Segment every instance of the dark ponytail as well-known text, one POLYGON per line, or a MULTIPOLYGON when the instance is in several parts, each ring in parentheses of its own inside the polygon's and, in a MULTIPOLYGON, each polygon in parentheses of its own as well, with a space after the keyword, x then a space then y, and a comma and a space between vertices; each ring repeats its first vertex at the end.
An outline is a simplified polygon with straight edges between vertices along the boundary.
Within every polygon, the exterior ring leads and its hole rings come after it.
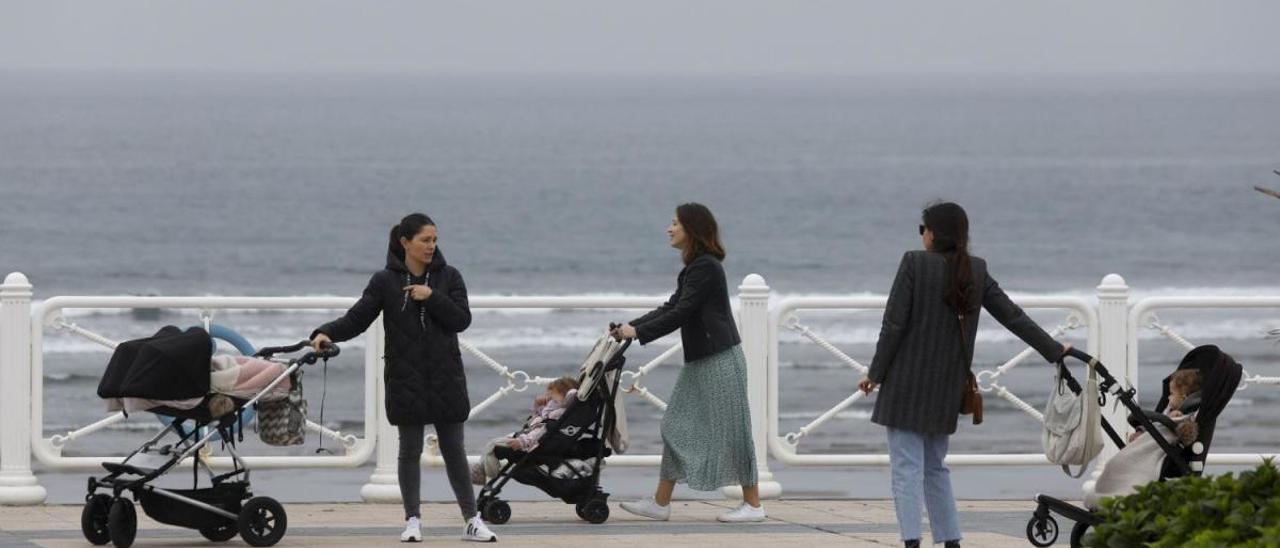
POLYGON ((966 213, 959 205, 949 202, 941 202, 928 207, 922 211, 922 222, 933 234, 932 251, 943 253, 947 263, 947 286, 943 299, 955 315, 970 315, 979 308, 978 289, 975 285, 969 248, 969 225, 966 213))
POLYGON ((411 239, 415 236, 426 226, 436 226, 430 217, 421 213, 413 213, 406 216, 397 224, 392 226, 390 231, 388 252, 403 261, 405 260, 405 254, 403 246, 400 243, 400 238, 411 239))

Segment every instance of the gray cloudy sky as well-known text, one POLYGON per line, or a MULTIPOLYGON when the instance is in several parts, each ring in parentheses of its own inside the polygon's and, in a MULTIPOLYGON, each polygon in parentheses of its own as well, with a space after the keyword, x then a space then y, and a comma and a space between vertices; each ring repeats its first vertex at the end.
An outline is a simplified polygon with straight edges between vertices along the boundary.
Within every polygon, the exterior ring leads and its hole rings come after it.
POLYGON ((470 72, 653 73, 791 73, 854 74, 862 72, 1280 72, 1280 1, 1136 0, 1105 1, 1021 0, 878 1, 651 0, 627 2, 569 0, 473 1, 469 2, 284 0, 258 1, 0 1, 0 69, 259 70, 275 71, 386 70, 470 72))

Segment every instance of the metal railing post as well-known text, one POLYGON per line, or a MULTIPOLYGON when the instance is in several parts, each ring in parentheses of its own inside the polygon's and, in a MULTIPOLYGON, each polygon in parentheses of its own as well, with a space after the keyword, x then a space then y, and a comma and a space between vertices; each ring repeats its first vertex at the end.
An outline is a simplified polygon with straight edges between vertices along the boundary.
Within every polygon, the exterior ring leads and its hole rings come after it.
MULTIPOLYGON (((1123 387, 1136 386, 1138 379, 1137 363, 1130 360, 1128 323, 1129 301, 1129 288, 1122 276, 1113 273, 1105 276, 1097 288, 1099 331, 1098 352, 1096 356, 1120 382, 1123 387)), ((1122 437, 1127 437, 1131 430, 1127 421, 1127 410, 1122 406, 1114 406, 1114 399, 1108 399, 1108 403, 1103 410, 1104 416, 1122 437)), ((1097 460, 1099 466, 1108 460, 1119 450, 1108 442, 1097 460)))
MULTIPOLYGON (((770 418, 768 414, 768 398, 770 327, 769 296, 770 290, 763 277, 757 274, 747 275, 739 287, 740 319, 739 330, 742 341, 741 345, 747 363, 748 383, 748 394, 760 497, 774 499, 781 497, 782 487, 774 478, 768 467, 768 442, 770 418)), ((740 487, 727 487, 722 491, 728 496, 740 499, 742 495, 740 487)))
POLYGON ((389 423, 386 415, 384 402, 385 388, 383 371, 385 367, 384 352, 384 338, 382 334, 382 322, 380 318, 371 325, 369 351, 373 353, 377 364, 375 400, 374 405, 376 409, 376 462, 375 469, 368 481, 361 489, 361 497, 366 502, 394 503, 403 501, 399 488, 397 464, 398 448, 397 430, 389 423))
POLYGON ((0 287, 0 418, 0 505, 34 505, 43 503, 47 495, 46 489, 39 484, 31 469, 31 346, 30 342, 32 286, 21 272, 9 273, 0 287))

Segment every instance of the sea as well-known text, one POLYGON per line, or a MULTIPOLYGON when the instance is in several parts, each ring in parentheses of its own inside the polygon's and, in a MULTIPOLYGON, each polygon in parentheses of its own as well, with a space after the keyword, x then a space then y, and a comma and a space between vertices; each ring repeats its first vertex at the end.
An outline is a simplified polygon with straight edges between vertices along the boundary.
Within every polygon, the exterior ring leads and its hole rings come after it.
MULTIPOLYGON (((17 72, 0 72, 0 269, 28 276, 37 302, 64 295, 266 296, 357 296, 385 258, 389 228, 405 214, 424 211, 438 223, 442 253, 463 274, 471 296, 667 296, 681 266, 664 233, 678 204, 706 203, 721 226, 730 288, 752 273, 763 276, 774 298, 884 295, 903 252, 919 248, 919 211, 936 200, 957 201, 971 216, 973 250, 1012 296, 1067 295, 1093 299, 1104 275, 1122 274, 1136 300, 1150 296, 1280 296, 1280 201, 1251 189, 1280 185, 1280 74, 960 75, 650 75, 313 73, 17 72)), ((478 309, 464 339, 510 369, 548 377, 572 373, 609 322, 626 321, 643 310, 478 309)), ((71 431, 106 415, 94 392, 111 350, 97 343, 49 326, 42 346, 46 436, 71 431)), ((779 344, 779 433, 795 432, 852 393, 861 372, 795 332, 783 331, 779 344)), ((1280 377, 1280 350, 1266 333, 1280 327, 1280 309, 1164 311, 1159 320, 1196 344, 1218 344, 1254 374, 1280 377)), ((362 338, 305 382, 312 418, 344 433, 363 435, 362 338)), ((1280 389, 1254 385, 1236 395, 1218 423, 1216 452, 1276 452, 1280 389)), ((989 393, 984 426, 963 425, 951 441, 952 453, 1035 453, 1040 449, 1039 425, 1017 407, 989 393)), ((807 468, 774 462, 770 465, 789 497, 884 497, 889 491, 883 468, 807 468)), ((1023 498, 1038 486, 1070 492, 1079 486, 1051 467, 956 468, 957 495, 968 498, 1023 498)), ((343 311, 219 311, 212 319, 260 346, 294 343, 343 311)), ((884 429, 870 423, 870 401, 860 401, 802 439, 801 454, 885 452, 884 429)), ((66 310, 66 319, 115 341, 145 336, 165 325, 199 325, 198 311, 66 310)), ((861 364, 871 362, 880 319, 878 311, 800 312, 799 320, 861 364)), ((257 474, 284 500, 355 500, 371 469, 257 474)), ((125 455, 159 426, 145 414, 73 442, 65 455, 125 455)), ((508 395, 467 422, 468 451, 518 426, 534 394, 508 395)), ((1139 340, 1144 405, 1185 349, 1145 328, 1139 340)), ((1000 380, 1034 408, 1045 405, 1052 371, 1033 356, 1000 380)), ((634 454, 658 454, 661 410, 639 397, 627 397, 634 454)), ((988 318, 979 336, 975 369, 995 368, 1026 347, 988 318)), ((474 355, 465 355, 471 400, 478 403, 503 387, 505 381, 474 355)), ((616 467, 604 476, 618 496, 645 494, 656 476, 653 470, 616 467)), ((82 500, 83 475, 48 471, 35 465, 54 502, 82 500)), ((679 355, 645 374, 641 384, 665 400, 679 371, 679 355)), ((679 339, 672 336, 628 353, 630 369, 644 365, 679 339)), ((279 450, 246 441, 248 454, 313 454, 321 444, 313 435, 305 446, 279 450)), ((428 498, 449 499, 442 472, 427 472, 428 498)), ((1032 316, 1049 329, 1066 319, 1064 311, 1035 311, 1032 316)), ((1083 329, 1063 339, 1086 347, 1083 329)), ((539 498, 540 492, 516 489, 514 497, 539 498)))

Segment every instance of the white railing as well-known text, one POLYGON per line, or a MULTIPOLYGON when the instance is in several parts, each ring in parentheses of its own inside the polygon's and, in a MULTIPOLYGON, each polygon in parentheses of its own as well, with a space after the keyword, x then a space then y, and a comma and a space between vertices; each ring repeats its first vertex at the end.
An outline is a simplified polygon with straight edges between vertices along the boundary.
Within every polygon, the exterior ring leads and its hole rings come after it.
MULTIPOLYGON (((1275 309, 1280 312, 1280 297, 1257 296, 1253 297, 1153 297, 1140 300, 1132 308, 1129 315, 1128 334, 1128 362, 1135 365, 1139 363, 1139 334, 1144 330, 1154 331, 1186 352, 1198 346, 1170 326, 1161 322, 1157 312, 1163 310, 1188 309, 1275 309)), ((1224 453, 1211 451, 1207 459, 1208 464, 1246 465, 1260 463, 1267 458, 1277 458, 1277 454, 1224 453)), ((1248 373, 1247 367, 1243 373, 1240 384, 1237 390, 1241 391, 1257 386, 1280 387, 1280 377, 1267 377, 1248 373)), ((1163 375, 1169 370, 1162 370, 1163 375)))
MULTIPOLYGON (((110 335, 93 331, 68 320, 63 313, 65 309, 185 309, 198 311, 206 329, 220 310, 279 310, 342 309, 352 306, 354 299, 342 298, 156 297, 53 297, 34 308, 30 334, 30 431, 32 452, 41 464, 58 471, 99 469, 102 462, 119 462, 120 457, 93 456, 69 457, 62 455, 63 449, 80 438, 126 419, 123 413, 114 413, 81 428, 44 438, 44 374, 43 341, 45 329, 61 330, 101 345, 108 353, 118 344, 110 335)), ((330 430, 309 420, 308 429, 335 440, 343 446, 346 454, 334 456, 246 456, 243 460, 247 465, 259 468, 359 467, 374 454, 374 440, 367 434, 375 431, 378 395, 380 323, 375 322, 376 327, 368 331, 364 364, 365 390, 364 418, 366 438, 330 430)), ((214 457, 209 460, 213 466, 231 466, 230 457, 214 457)))
MULTIPOLYGON (((868 373, 868 366, 851 357, 801 321, 800 312, 804 310, 883 311, 887 297, 852 297, 848 298, 784 298, 773 308, 770 324, 769 388, 768 403, 769 428, 768 443, 773 456, 787 465, 833 466, 888 465, 888 455, 801 454, 796 450, 803 438, 858 402, 865 400, 865 395, 855 387, 855 379, 868 373), (820 347, 852 370, 849 379, 850 395, 796 431, 783 434, 780 430, 778 363, 779 334, 783 329, 796 333, 820 347)), ((1098 330, 1096 314, 1090 303, 1080 298, 1031 297, 1019 299, 1019 304, 1028 309, 1063 309, 1070 311, 1060 324, 1049 332, 1056 338, 1074 329, 1087 328, 1088 352, 1096 352, 1098 330)), ((976 372, 982 392, 992 393, 1006 400, 1035 420, 1043 422, 1042 414, 998 382, 1000 378, 1034 354, 1033 349, 1027 348, 994 369, 976 372)), ((957 465, 1009 465, 1048 464, 1043 454, 952 454, 947 457, 947 463, 957 465)))
MULTIPOLYGON (((738 286, 738 321, 748 365, 748 388, 762 497, 778 497, 782 490, 768 469, 769 456, 788 466, 872 466, 888 464, 885 454, 804 454, 798 447, 808 434, 830 425, 831 418, 864 400, 853 384, 867 367, 804 322, 803 311, 882 311, 885 297, 785 298, 771 302, 770 289, 761 276, 751 274, 738 286), (795 431, 780 432, 778 367, 779 333, 794 332, 850 368, 848 396, 795 431)), ((354 301, 347 298, 54 297, 31 309, 31 285, 21 273, 12 273, 0 288, 0 437, 0 504, 36 504, 45 500, 45 491, 31 471, 31 455, 51 470, 86 470, 119 457, 66 457, 62 449, 122 418, 112 414, 79 428, 45 438, 43 434, 43 337, 46 329, 62 330, 111 349, 115 343, 112 333, 98 333, 71 322, 61 311, 70 308, 181 308, 198 310, 206 324, 219 312, 230 309, 344 309, 354 301)), ((1083 329, 1086 351, 1100 358, 1124 386, 1137 386, 1137 333, 1151 327, 1185 348, 1191 344, 1154 317, 1154 310, 1174 308, 1280 308, 1280 297, 1234 298, 1151 298, 1130 307, 1128 287, 1120 276, 1112 274, 1097 287, 1097 304, 1083 298, 1046 296, 1015 299, 1026 309, 1060 309, 1065 314, 1050 329, 1055 336, 1083 329)), ((399 501, 396 473, 397 439, 382 410, 382 337, 380 320, 367 331, 364 361, 364 437, 332 431, 311 423, 312 430, 341 442, 346 454, 331 456, 245 456, 249 466, 272 468, 361 466, 376 455, 376 468, 360 492, 369 501, 399 501)), ((650 309, 662 301, 654 298, 532 297, 488 297, 472 299, 472 309, 564 309, 650 309)), ((499 362, 464 336, 459 346, 501 379, 501 386, 471 409, 473 417, 492 412, 497 401, 551 381, 499 362)), ((646 363, 629 366, 622 375, 620 387, 631 400, 665 409, 662 398, 642 384, 651 370, 676 361, 681 349, 677 342, 646 363)), ((983 391, 1006 400, 1032 420, 1040 420, 1039 412, 1000 382, 1034 352, 1028 348, 994 368, 976 372, 983 391)), ((1035 465, 1047 462, 1038 454, 958 454, 947 457, 950 464, 981 466, 1035 465)), ((617 455, 609 459, 612 466, 656 466, 660 455, 617 455)), ((1258 462, 1263 455, 1212 455, 1210 462, 1234 464, 1258 462)), ((433 438, 429 440, 422 460, 425 466, 443 465, 433 438)), ((1124 435, 1128 426, 1120 410, 1107 405, 1108 420, 1124 435)), ((1280 385, 1280 379, 1247 375, 1242 386, 1280 385)))

